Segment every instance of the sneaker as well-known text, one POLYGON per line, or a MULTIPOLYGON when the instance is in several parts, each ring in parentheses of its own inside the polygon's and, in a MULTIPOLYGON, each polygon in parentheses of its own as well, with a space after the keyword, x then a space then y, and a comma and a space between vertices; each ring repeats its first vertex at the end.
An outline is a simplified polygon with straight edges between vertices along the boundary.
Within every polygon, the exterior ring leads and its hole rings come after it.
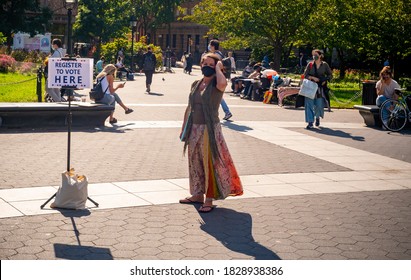
POLYGON ((318 118, 316 118, 315 125, 316 126, 318 127, 320 124, 320 119, 318 118))
POLYGON ((307 129, 312 129, 313 127, 313 123, 311 122, 309 122, 306 128, 307 129))
POLYGON ((231 112, 227 112, 229 113, 225 114, 224 118, 222 119, 227 120, 228 120, 232 117, 232 113, 231 112))

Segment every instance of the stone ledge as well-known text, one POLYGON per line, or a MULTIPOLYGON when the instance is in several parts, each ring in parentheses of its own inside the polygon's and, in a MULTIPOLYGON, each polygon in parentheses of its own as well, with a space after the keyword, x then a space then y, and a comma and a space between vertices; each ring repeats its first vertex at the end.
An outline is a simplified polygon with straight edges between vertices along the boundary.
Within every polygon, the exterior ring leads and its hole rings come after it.
MULTIPOLYGON (((67 122, 69 107, 67 102, 60 102, 58 103, 0 103, 0 128, 37 128, 60 127, 67 126, 67 122)), ((104 126, 105 121, 109 115, 113 112, 114 107, 103 104, 90 103, 84 102, 71 102, 72 122, 72 127, 93 127, 104 126)))

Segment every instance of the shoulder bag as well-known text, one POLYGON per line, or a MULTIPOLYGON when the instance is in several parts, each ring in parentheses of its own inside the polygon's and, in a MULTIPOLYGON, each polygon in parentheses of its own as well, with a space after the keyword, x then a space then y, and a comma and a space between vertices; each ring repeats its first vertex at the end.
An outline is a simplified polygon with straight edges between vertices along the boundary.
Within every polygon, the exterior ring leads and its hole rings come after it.
POLYGON ((304 96, 311 99, 314 99, 317 91, 318 89, 318 84, 307 79, 304 79, 302 83, 300 88, 299 95, 304 96))

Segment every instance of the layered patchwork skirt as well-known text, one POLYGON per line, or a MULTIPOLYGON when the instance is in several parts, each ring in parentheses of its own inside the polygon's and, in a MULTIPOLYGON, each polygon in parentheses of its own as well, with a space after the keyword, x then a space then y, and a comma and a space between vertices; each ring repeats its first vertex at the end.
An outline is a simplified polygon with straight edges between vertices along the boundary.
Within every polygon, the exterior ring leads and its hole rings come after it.
POLYGON ((215 125, 215 137, 219 155, 216 159, 212 155, 207 128, 205 124, 193 124, 188 140, 188 150, 189 172, 190 190, 191 196, 205 194, 207 198, 219 199, 223 199, 229 196, 237 196, 243 194, 243 187, 223 136, 220 123, 215 125))

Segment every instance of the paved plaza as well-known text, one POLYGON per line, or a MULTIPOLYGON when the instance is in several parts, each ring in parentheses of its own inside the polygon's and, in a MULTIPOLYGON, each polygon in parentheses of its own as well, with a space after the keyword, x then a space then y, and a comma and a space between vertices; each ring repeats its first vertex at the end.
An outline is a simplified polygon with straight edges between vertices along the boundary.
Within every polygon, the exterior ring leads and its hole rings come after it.
POLYGON ((191 75, 184 74, 181 69, 174 69, 176 73, 158 73, 154 75, 153 94, 145 94, 145 77, 138 75, 117 92, 134 112, 126 115, 119 105, 114 113, 119 123, 96 129, 74 129, 72 134, 71 165, 80 174, 87 175, 89 182, 89 196, 100 204, 98 208, 88 201, 88 209, 76 211, 51 209, 49 204, 43 209, 39 208, 58 188, 67 160, 67 130, 0 130, 0 260, 38 259, 43 260, 59 259, 170 260, 193 259, 198 260, 229 259, 281 259, 285 260, 364 259, 411 259, 411 130, 394 134, 377 128, 366 128, 357 110, 333 110, 326 114, 321 127, 309 131, 305 129, 304 110, 245 100, 230 95, 228 86, 224 96, 233 114, 231 121, 222 121, 223 133, 244 186, 244 196, 216 201, 217 208, 208 214, 198 213, 198 206, 178 204, 178 200, 188 195, 188 168, 187 157, 183 156, 183 145, 178 138, 191 83, 202 76, 197 68, 191 75))

